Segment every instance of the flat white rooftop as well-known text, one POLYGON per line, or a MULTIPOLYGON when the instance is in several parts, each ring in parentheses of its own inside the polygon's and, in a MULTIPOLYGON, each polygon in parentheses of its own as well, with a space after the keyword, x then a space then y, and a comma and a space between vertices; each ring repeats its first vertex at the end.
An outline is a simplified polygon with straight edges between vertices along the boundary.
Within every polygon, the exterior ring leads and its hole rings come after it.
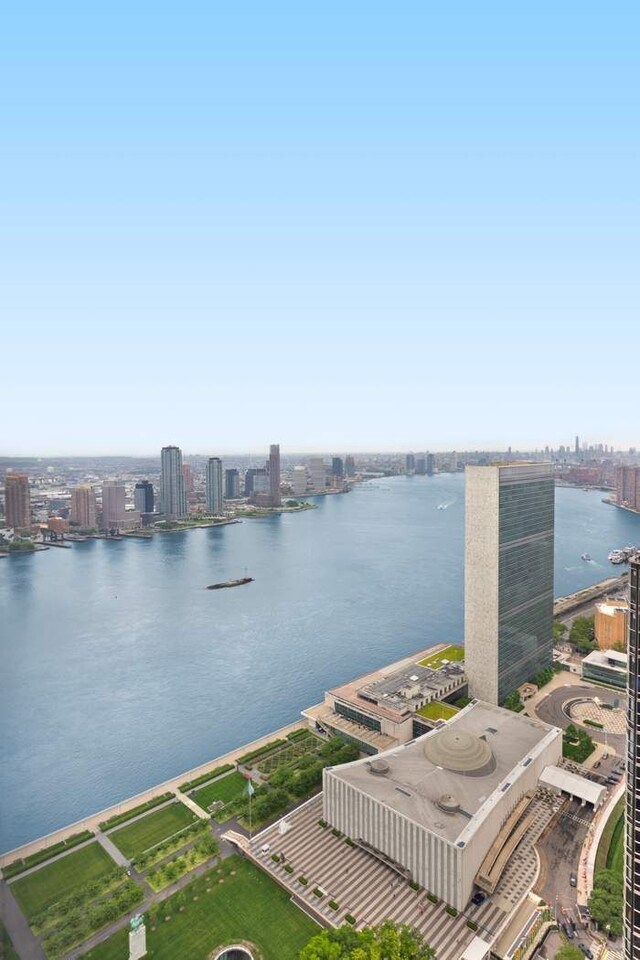
POLYGON ((565 769, 550 765, 545 768, 540 778, 540 783, 562 791, 572 796, 585 801, 597 809, 606 794, 606 788, 600 785, 565 769))
POLYGON ((341 780, 449 841, 458 841, 465 830, 473 830, 537 754, 561 736, 561 731, 542 722, 484 702, 474 701, 446 724, 408 743, 369 758, 330 769, 330 775, 341 780))

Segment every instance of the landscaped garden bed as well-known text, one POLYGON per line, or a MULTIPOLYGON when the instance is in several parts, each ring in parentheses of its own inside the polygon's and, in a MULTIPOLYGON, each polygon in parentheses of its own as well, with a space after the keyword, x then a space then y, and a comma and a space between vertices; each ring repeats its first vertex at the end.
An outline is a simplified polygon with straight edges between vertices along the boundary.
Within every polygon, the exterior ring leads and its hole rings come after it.
MULTIPOLYGON (((146 916, 148 954, 155 960, 175 960, 182 957, 191 960, 207 960, 217 946, 227 943, 248 941, 256 945, 263 960, 297 960, 300 950, 318 930, 317 925, 290 901, 290 895, 263 872, 246 860, 233 855, 162 903, 161 910, 153 909, 146 916)), ((128 955, 128 931, 124 929, 85 955, 85 960, 120 960, 128 955)))
POLYGON ((141 818, 128 826, 122 827, 110 834, 110 839, 127 858, 131 860, 148 851, 156 845, 178 833, 198 820, 197 816, 181 802, 176 802, 168 806, 141 818))

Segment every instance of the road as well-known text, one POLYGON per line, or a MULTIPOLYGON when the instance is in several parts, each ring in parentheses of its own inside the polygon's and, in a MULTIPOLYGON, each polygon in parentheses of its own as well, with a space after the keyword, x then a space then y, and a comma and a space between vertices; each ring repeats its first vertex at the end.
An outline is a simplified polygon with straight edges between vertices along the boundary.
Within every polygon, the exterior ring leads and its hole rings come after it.
POLYGON ((577 914, 576 889, 569 884, 571 874, 577 875, 581 851, 593 813, 590 807, 582 807, 579 802, 566 800, 555 823, 538 842, 537 847, 541 863, 541 870, 533 890, 553 908, 558 897, 558 916, 562 908, 570 909, 577 914))
MULTIPOLYGON (((602 687, 571 684, 554 690, 535 707, 535 712, 539 719, 563 729, 567 727, 571 721, 563 709, 563 704, 567 701, 573 699, 598 697, 602 701, 607 702, 614 705, 617 700, 622 710, 626 709, 626 698, 623 692, 611 691, 602 687)), ((625 735, 606 734, 602 731, 590 727, 588 732, 593 740, 609 746, 622 758, 625 754, 625 735)))

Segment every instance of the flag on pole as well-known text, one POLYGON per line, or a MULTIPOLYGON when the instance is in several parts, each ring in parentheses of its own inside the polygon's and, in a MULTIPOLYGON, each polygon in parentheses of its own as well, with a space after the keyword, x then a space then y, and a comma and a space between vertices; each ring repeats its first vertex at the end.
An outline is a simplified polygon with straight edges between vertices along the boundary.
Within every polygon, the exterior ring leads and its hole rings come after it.
POLYGON ((252 784, 249 780, 245 789, 246 796, 247 794, 250 798, 255 792, 255 789, 252 784))

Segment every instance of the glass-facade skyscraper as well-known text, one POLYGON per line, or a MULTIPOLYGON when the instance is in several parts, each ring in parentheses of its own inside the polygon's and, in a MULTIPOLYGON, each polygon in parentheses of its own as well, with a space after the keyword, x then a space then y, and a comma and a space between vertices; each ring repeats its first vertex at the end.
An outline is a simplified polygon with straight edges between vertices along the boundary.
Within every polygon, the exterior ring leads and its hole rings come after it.
POLYGON ((182 468, 182 452, 177 446, 167 446, 162 448, 161 459, 160 509, 162 514, 171 519, 181 518, 187 515, 187 504, 184 486, 184 480, 182 468))
POLYGON ((516 463, 485 466, 469 466, 466 471, 465 518, 465 659, 470 695, 499 705, 521 685, 552 664, 553 654, 552 624, 553 612, 554 482, 551 464, 516 463))
POLYGON ((630 561, 630 601, 628 647, 628 699, 626 825, 624 927, 624 950, 625 960, 640 960, 640 553, 630 561))
POLYGON ((208 459, 206 471, 206 500, 208 513, 215 516, 223 515, 223 479, 222 462, 220 458, 216 457, 212 457, 208 459))

